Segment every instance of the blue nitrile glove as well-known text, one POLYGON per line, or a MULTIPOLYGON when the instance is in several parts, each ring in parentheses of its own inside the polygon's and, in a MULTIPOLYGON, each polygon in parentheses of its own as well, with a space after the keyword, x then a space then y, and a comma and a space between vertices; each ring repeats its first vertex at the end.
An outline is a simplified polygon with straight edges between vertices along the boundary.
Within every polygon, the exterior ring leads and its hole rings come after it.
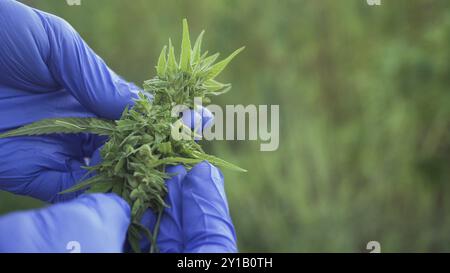
POLYGON ((196 140, 201 140, 203 130, 207 127, 212 126, 214 119, 213 115, 208 109, 201 106, 197 105, 194 110, 186 110, 182 112, 182 118, 183 123, 199 136, 194 138, 196 140))
MULTIPOLYGON (((166 172, 172 175, 172 178, 165 182, 168 189, 168 194, 166 197, 165 202, 169 207, 165 209, 161 221, 157 243, 158 250, 163 253, 181 253, 183 248, 182 217, 182 187, 183 181, 186 175, 186 169, 182 166, 172 166, 166 168, 166 172)), ((143 217, 141 224, 146 227, 148 227, 153 233, 158 214, 149 210, 147 210, 143 217)), ((150 248, 150 243, 146 237, 141 240, 141 248, 143 252, 148 252, 150 248)))
MULTIPOLYGON (((235 230, 230 215, 227 200, 225 193, 223 176, 220 170, 207 162, 203 162, 193 167, 186 175, 186 170, 180 166, 168 168, 167 173, 178 173, 167 184, 169 191, 166 202, 170 207, 165 209, 161 222, 159 235, 157 239, 157 243, 160 253, 172 253, 189 252, 193 253, 216 252, 220 253, 237 251, 235 230)), ((158 215, 149 211, 144 216, 142 224, 153 229, 158 215)), ((144 251, 148 250, 149 243, 145 241, 141 246, 144 251)))
POLYGON ((206 162, 202 162, 191 169, 183 181, 182 200, 183 212, 182 210, 183 234, 185 247, 184 252, 202 253, 205 252, 236 252, 237 250, 235 230, 229 213, 229 209, 224 187, 224 180, 223 175, 218 168, 206 162))
MULTIPOLYGON (((127 105, 133 105, 133 99, 137 97, 138 87, 123 80, 107 67, 103 60, 95 54, 69 24, 58 17, 33 9, 13 0, 1 0, 0 5, 0 133, 46 118, 81 117, 100 117, 108 119, 118 119, 127 105)), ((34 137, 19 137, 0 140, 0 188, 14 193, 27 195, 49 202, 54 202, 74 198, 75 194, 59 195, 57 193, 70 187, 87 172, 82 168, 85 157, 91 157, 97 149, 103 144, 106 139, 86 134, 76 135, 57 135, 34 137)))
POLYGON ((39 253, 75 253, 80 252, 84 253, 101 252, 122 252, 123 246, 126 239, 127 230, 130 223, 130 207, 125 201, 114 194, 92 194, 83 195, 76 199, 65 203, 56 204, 44 209, 38 210, 14 213, 0 217, 0 252, 39 253))

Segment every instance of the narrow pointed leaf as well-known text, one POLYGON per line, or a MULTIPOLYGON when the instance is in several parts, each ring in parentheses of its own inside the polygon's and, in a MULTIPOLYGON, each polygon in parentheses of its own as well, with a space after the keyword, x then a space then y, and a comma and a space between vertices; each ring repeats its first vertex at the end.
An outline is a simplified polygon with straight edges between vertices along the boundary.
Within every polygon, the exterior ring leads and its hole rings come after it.
POLYGON ((246 172, 248 171, 237 166, 222 159, 218 158, 214 156, 203 153, 197 152, 193 152, 194 156, 199 159, 209 161, 210 163, 219 167, 227 168, 228 169, 241 172, 246 172))
POLYGON ((204 58, 201 64, 201 69, 208 69, 207 72, 207 73, 209 72, 211 68, 207 68, 210 66, 215 62, 220 55, 221 54, 217 53, 208 57, 204 58))
POLYGON ((194 47, 192 51, 192 55, 191 58, 192 58, 191 62, 194 64, 199 62, 201 56, 201 52, 202 42, 205 31, 203 30, 198 37, 194 45, 194 47))
POLYGON ((43 135, 59 133, 63 133, 67 134, 74 133, 92 133, 100 135, 109 135, 113 133, 115 126, 114 122, 95 118, 65 118, 61 119, 47 119, 39 121, 5 133, 4 134, 0 134, 0 138, 12 137, 19 136, 28 136, 43 135))
POLYGON ((96 183, 105 182, 107 182, 107 178, 100 176, 95 176, 93 177, 88 179, 72 187, 71 188, 59 193, 59 194, 63 194, 72 193, 81 190, 85 189, 96 183))
POLYGON ((191 46, 189 30, 187 21, 185 18, 183 21, 183 31, 180 60, 180 69, 183 71, 188 72, 188 69, 190 65, 191 51, 191 46))
POLYGON ((90 188, 85 192, 88 193, 107 193, 111 191, 113 187, 113 184, 109 181, 103 181, 101 182, 100 182, 92 184, 90 188))
POLYGON ((88 132, 100 135, 111 135, 115 130, 116 125, 114 121, 111 121, 103 119, 93 118, 89 118, 88 121, 89 124, 87 133, 88 132))
POLYGON ((186 165, 193 164, 201 163, 202 159, 187 158, 179 157, 168 157, 163 159, 155 161, 151 166, 153 167, 163 165, 173 165, 186 164, 186 165))
POLYGON ((235 51, 229 56, 225 59, 218 63, 213 66, 206 76, 206 79, 213 79, 217 76, 224 70, 231 60, 243 50, 244 50, 245 47, 241 47, 241 48, 235 51))
POLYGON ((163 78, 165 76, 166 68, 166 62, 167 64, 166 57, 166 52, 167 46, 164 46, 164 47, 160 55, 158 60, 157 71, 157 75, 161 78, 163 78))
POLYGON ((215 95, 219 95, 223 94, 227 92, 231 89, 231 84, 225 84, 218 82, 214 80, 208 80, 208 81, 204 83, 204 87, 208 90, 209 94, 215 95))
POLYGON ((175 55, 174 48, 172 44, 171 39, 169 39, 169 54, 168 58, 167 69, 171 72, 176 71, 177 67, 177 65, 175 55))

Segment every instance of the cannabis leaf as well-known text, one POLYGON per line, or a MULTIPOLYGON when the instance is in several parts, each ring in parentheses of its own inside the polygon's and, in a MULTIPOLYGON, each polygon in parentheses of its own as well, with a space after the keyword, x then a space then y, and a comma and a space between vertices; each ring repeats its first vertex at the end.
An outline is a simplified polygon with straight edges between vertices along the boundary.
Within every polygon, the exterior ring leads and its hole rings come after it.
POLYGON ((206 75, 206 79, 213 79, 219 75, 226 67, 230 62, 236 56, 242 51, 246 48, 245 47, 241 47, 235 51, 229 56, 225 59, 211 67, 211 68, 206 75))
POLYGON ((189 34, 188 24, 186 19, 184 19, 183 22, 183 32, 181 49, 180 62, 180 67, 181 71, 189 72, 188 68, 192 68, 190 66, 191 50, 191 46, 189 34))
POLYGON ((25 136, 42 135, 60 133, 70 134, 71 133, 79 133, 86 132, 101 135, 109 135, 113 133, 115 129, 115 125, 114 122, 95 118, 65 118, 61 119, 47 119, 33 123, 29 125, 24 126, 15 130, 10 131, 3 134, 0 134, 0 138, 12 137, 19 136, 25 136))

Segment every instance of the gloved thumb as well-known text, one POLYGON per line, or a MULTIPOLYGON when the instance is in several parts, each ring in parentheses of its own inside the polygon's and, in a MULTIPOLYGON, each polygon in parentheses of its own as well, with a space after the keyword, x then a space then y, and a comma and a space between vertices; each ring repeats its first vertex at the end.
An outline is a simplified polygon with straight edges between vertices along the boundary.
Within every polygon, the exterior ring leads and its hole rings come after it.
POLYGON ((183 209, 183 229, 185 241, 185 252, 201 253, 208 252, 237 252, 236 236, 234 228, 229 212, 228 204, 225 193, 223 177, 219 169, 207 162, 202 162, 194 167, 186 176, 183 182, 183 193, 182 197, 183 209))
POLYGON ((71 200, 79 196, 84 191, 79 191, 72 193, 61 194, 61 192, 68 190, 77 184, 96 175, 95 173, 86 169, 87 165, 92 166, 98 164, 101 160, 100 152, 101 147, 95 150, 91 158, 88 159, 89 163, 84 159, 75 159, 71 158, 66 161, 66 170, 54 170, 50 169, 41 171, 38 176, 36 176, 28 188, 29 193, 27 195, 31 196, 50 203, 56 203, 71 200), (48 185, 52 183, 52 187, 48 185))

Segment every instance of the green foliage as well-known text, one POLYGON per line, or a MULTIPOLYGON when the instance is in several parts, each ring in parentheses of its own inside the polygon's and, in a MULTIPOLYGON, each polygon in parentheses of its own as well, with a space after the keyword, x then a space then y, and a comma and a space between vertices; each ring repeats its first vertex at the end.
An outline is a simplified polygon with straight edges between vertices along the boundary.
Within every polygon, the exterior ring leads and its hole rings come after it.
POLYGON ((62 119, 48 119, 36 122, 29 125, 24 126, 15 130, 12 130, 3 134, 0 134, 0 138, 12 137, 17 136, 22 136, 29 135, 27 136, 44 135, 58 133, 64 133, 68 134, 73 133, 80 133, 85 132, 92 133, 100 135, 109 135, 113 133, 115 126, 114 122, 96 118, 64 118, 62 119))
MULTIPOLYGON (((164 199, 167 193, 165 182, 171 176, 164 171, 167 165, 183 165, 190 168, 194 165, 206 160, 217 166, 242 172, 246 170, 216 157, 206 154, 194 140, 194 133, 190 130, 181 130, 181 133, 188 134, 188 138, 176 139, 172 137, 173 126, 179 122, 179 116, 172 116, 172 106, 177 105, 193 106, 194 98, 199 97, 203 99, 228 85, 216 83, 214 89, 210 88, 212 75, 216 76, 240 50, 235 52, 231 56, 215 65, 205 55, 192 62, 190 57, 200 53, 192 52, 187 21, 183 19, 183 37, 179 67, 175 57, 174 48, 170 40, 168 57, 164 46, 158 61, 156 77, 145 82, 143 90, 153 96, 152 102, 141 92, 132 109, 126 109, 119 120, 115 122, 92 118, 72 118, 43 120, 3 134, 0 138, 17 136, 38 135, 57 133, 78 133, 85 132, 110 136, 101 151, 102 163, 88 168, 91 173, 95 171, 96 175, 61 193, 64 194, 86 189, 91 193, 112 191, 126 200, 131 206, 132 223, 128 233, 129 242, 135 252, 140 252, 139 243, 143 234, 151 234, 140 223, 144 214, 149 208, 158 212, 160 218, 166 205, 164 199)), ((152 236, 147 236, 152 242, 151 252, 156 250, 155 244, 159 225, 156 225, 152 236)), ((195 50, 199 52, 199 43, 195 50)))

